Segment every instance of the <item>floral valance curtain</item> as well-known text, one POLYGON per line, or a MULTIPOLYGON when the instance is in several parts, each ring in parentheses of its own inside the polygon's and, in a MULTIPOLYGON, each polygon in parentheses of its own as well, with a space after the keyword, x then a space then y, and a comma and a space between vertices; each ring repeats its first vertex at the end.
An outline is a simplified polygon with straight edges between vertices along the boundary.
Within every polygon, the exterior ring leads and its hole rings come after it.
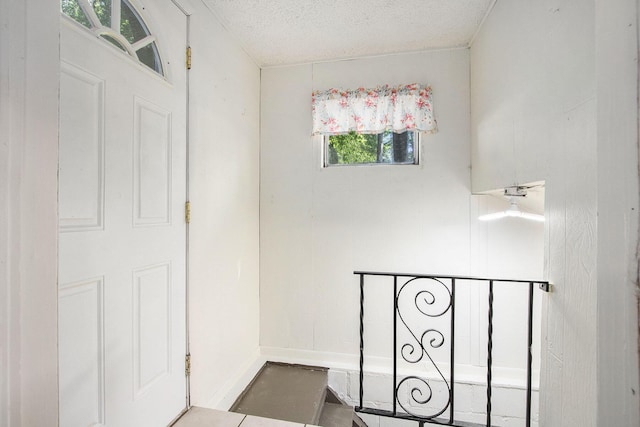
POLYGON ((414 83, 395 87, 391 87, 387 85, 371 89, 360 88, 353 90, 330 89, 323 91, 315 91, 312 96, 313 135, 331 135, 344 134, 354 130, 360 133, 381 133, 388 130, 399 133, 409 130, 436 132, 436 123, 433 113, 431 87, 414 83))

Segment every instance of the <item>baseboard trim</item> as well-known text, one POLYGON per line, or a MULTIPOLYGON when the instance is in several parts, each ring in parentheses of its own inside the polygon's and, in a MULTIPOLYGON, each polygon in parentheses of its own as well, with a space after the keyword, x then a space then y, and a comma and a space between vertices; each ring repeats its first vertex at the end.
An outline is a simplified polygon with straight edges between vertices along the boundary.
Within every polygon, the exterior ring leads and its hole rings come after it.
POLYGON ((260 348, 256 348, 252 355, 241 366, 220 388, 216 393, 204 406, 208 408, 213 409, 228 411, 238 397, 244 390, 267 361, 261 354, 260 348))
MULTIPOLYGON (((359 371, 359 359, 357 355, 264 346, 256 349, 254 353, 245 362, 204 406, 208 408, 227 411, 250 383, 266 362, 275 362, 316 366, 338 371, 359 371)), ((523 370, 494 368, 492 384, 496 387, 521 389, 525 388, 523 370)), ((485 384, 486 368, 462 365, 456 370, 456 383, 479 385, 485 384)), ((367 357, 365 361, 365 369, 368 374, 390 375, 390 358, 367 357)), ((534 381, 533 390, 538 391, 537 381, 534 381)))
MULTIPOLYGON (((266 361, 320 366, 335 370, 348 371, 359 371, 359 356, 350 354, 336 353, 262 346, 260 350, 261 357, 266 361)), ((526 388, 526 371, 522 369, 516 369, 502 368, 494 366, 493 371, 492 384, 497 387, 522 389, 526 388)), ((468 365, 456 365, 456 383, 475 385, 481 385, 486 384, 486 368, 468 365)), ((392 369, 392 358, 365 357, 365 372, 372 374, 389 375, 392 369)), ((533 391, 537 391, 539 373, 534 371, 533 391)), ((425 376, 414 371, 402 371, 398 374, 425 376)))
POLYGON ((359 366, 359 358, 353 355, 337 353, 313 351, 287 348, 269 347, 264 346, 260 348, 260 353, 263 358, 269 361, 291 364, 298 364, 322 367, 331 369, 350 370, 356 370, 359 366))

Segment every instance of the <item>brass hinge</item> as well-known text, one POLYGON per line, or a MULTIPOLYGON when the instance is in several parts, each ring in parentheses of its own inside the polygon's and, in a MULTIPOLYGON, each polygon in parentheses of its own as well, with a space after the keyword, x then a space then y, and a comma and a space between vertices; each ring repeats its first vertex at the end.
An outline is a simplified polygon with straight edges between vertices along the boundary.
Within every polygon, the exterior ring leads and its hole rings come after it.
POLYGON ((188 200, 185 204, 185 221, 188 225, 190 223, 191 215, 191 210, 190 203, 188 200))
POLYGON ((185 357, 185 376, 188 377, 190 376, 191 370, 191 358, 190 354, 187 354, 185 357))
POLYGON ((189 71, 191 69, 192 63, 192 51, 190 45, 186 50, 186 67, 189 71))

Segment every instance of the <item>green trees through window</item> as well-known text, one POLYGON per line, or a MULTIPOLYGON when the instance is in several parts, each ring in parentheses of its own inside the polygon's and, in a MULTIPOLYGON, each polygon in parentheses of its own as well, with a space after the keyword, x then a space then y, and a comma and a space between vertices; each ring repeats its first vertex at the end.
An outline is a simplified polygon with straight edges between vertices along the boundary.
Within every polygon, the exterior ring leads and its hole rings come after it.
POLYGON ((87 28, 91 28, 91 24, 89 20, 76 0, 61 0, 61 9, 62 13, 70 17, 87 28))
POLYGON ((378 134, 361 134, 353 131, 344 135, 333 135, 325 138, 325 166, 356 164, 417 164, 418 160, 416 131, 408 131, 401 133, 395 133, 388 131, 378 134))

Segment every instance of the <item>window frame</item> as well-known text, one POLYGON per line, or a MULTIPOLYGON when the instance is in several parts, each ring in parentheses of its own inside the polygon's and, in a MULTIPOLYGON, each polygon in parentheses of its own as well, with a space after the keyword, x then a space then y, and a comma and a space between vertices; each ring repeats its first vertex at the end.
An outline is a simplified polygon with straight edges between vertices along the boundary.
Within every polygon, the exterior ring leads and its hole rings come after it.
POLYGON ((414 129, 405 131, 414 133, 414 151, 413 162, 392 162, 394 163, 382 162, 355 163, 329 164, 329 140, 332 135, 321 135, 322 141, 322 160, 321 165, 323 169, 328 168, 356 167, 379 166, 420 166, 421 164, 422 141, 424 132, 414 129))

